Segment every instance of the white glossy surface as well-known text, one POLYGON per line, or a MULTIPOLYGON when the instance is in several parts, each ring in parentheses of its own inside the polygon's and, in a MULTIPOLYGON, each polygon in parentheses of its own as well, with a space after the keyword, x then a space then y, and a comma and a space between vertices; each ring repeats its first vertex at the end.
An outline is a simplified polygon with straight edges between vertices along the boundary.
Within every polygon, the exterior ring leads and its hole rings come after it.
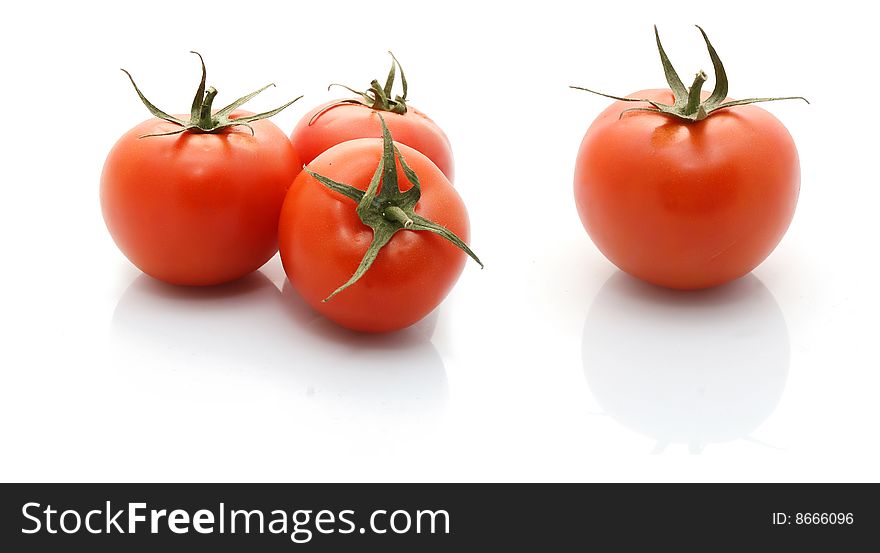
POLYGON ((800 149, 803 177, 799 209, 785 241, 753 275, 718 290, 685 295, 649 287, 618 273, 593 247, 578 221, 571 192, 572 163, 583 132, 607 102, 567 88, 572 83, 620 93, 663 85, 650 24, 659 23, 667 51, 682 75, 710 66, 697 31, 653 3, 606 4, 551 2, 455 5, 418 3, 403 12, 381 16, 359 11, 355 4, 279 8, 282 4, 211 4, 215 18, 262 22, 227 34, 207 30, 199 4, 157 3, 154 16, 119 4, 88 14, 71 5, 15 4, 0 42, 4 60, 2 157, 3 340, 0 397, 0 479, 7 480, 567 481, 819 481, 878 480, 879 365, 876 344, 879 291, 876 142, 880 119, 870 100, 841 104, 841 95, 864 95, 878 89, 874 55, 880 47, 871 17, 858 17, 857 4, 817 14, 801 4, 756 3, 734 9, 691 2, 729 70, 732 96, 804 94, 814 103, 767 106, 788 126, 800 149), (186 111, 197 78, 193 47, 205 54, 209 80, 226 100, 273 80, 279 85, 252 104, 265 109, 303 92, 307 96, 275 120, 287 133, 305 110, 331 97, 326 82, 364 85, 387 70, 389 47, 405 65, 413 102, 444 127, 455 148, 458 188, 471 211, 473 246, 487 264, 483 272, 470 262, 453 294, 430 318, 399 334, 377 338, 351 334, 312 313, 287 285, 277 257, 255 275, 225 287, 199 291, 168 287, 139 274, 117 251, 104 228, 96 195, 103 158, 118 136, 147 115, 117 67, 129 68, 151 100, 169 110, 186 111), (451 82, 474 97, 461 108, 445 96, 451 82))

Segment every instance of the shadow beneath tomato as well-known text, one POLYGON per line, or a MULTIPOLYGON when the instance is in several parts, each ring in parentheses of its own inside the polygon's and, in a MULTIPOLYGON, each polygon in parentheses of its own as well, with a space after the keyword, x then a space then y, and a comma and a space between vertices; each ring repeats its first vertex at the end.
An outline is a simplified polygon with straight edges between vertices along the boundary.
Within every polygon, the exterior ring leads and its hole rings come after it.
POLYGON ((298 368, 300 375, 307 383, 309 396, 321 396, 328 401, 360 407, 392 417, 410 417, 422 411, 443 411, 448 398, 447 378, 441 357, 430 341, 436 326, 436 312, 410 327, 393 333, 383 334, 363 334, 340 327, 311 309, 286 280, 282 288, 282 302, 288 328, 295 328, 304 347, 309 347, 312 362, 298 368))
POLYGON ((281 292, 261 271, 232 284, 207 288, 185 288, 166 285, 142 274, 123 293, 114 312, 111 331, 111 353, 123 379, 138 382, 128 391, 133 402, 149 409, 158 405, 178 411, 176 415, 203 419, 211 413, 223 413, 227 419, 238 415, 279 430, 294 421, 309 420, 308 433, 334 432, 342 440, 348 433, 378 432, 399 438, 429 430, 444 413, 448 398, 448 384, 442 359, 430 340, 434 330, 430 319, 410 330, 387 336, 365 336, 346 331, 313 314, 292 291, 281 292))
POLYGON ((605 412, 623 425, 657 440, 655 452, 662 452, 669 444, 686 444, 692 453, 699 453, 709 444, 745 439, 776 409, 786 384, 790 352, 788 332, 783 314, 769 290, 753 274, 715 289, 693 292, 673 291, 645 284, 622 273, 615 273, 602 287, 590 306, 584 327, 582 346, 585 375, 594 397, 605 412))
POLYGON ((114 343, 126 343, 143 354, 166 355, 169 361, 186 361, 191 364, 245 361, 250 364, 266 354, 269 345, 263 321, 269 322, 274 317, 272 304, 278 302, 278 290, 264 274, 255 272, 229 284, 204 287, 186 287, 169 285, 143 274, 137 277, 118 300, 112 322, 112 339, 114 343))

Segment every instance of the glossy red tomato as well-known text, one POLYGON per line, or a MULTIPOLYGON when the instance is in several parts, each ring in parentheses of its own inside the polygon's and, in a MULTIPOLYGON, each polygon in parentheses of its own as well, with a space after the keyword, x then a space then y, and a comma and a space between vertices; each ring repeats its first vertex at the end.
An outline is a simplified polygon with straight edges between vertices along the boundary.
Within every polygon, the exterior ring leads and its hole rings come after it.
MULTIPOLYGON (((292 285, 311 307, 341 325, 358 331, 382 332, 400 329, 415 323, 433 310, 449 292, 461 273, 466 257, 463 251, 435 233, 398 230, 379 252, 372 265, 359 280, 327 301, 323 301, 352 276, 364 257, 374 237, 372 229, 364 224, 356 212, 357 202, 325 186, 304 170, 291 186, 282 210, 279 232, 280 251, 285 271, 292 285)), ((467 242, 469 232, 468 214, 461 199, 446 177, 430 159, 406 145, 398 144, 399 149, 421 182, 421 197, 415 207, 414 213, 445 227, 467 242)), ((366 190, 383 154, 383 140, 376 137, 341 143, 318 155, 307 167, 315 173, 360 190, 366 190)), ((398 161, 396 163, 401 192, 410 188, 398 161)))
MULTIPOLYGON (((585 228, 602 253, 622 270, 649 282, 672 288, 691 289, 711 287, 745 275, 765 259, 779 242, 791 222, 799 192, 800 174, 798 155, 791 135, 774 116, 754 104, 720 109, 700 121, 686 121, 655 112, 633 111, 620 116, 625 109, 651 106, 619 101, 607 108, 594 122, 585 135, 577 157, 574 185, 577 208, 585 228)), ((674 96, 670 90, 645 90, 630 96, 672 105, 674 96)))
MULTIPOLYGON (((285 134, 269 120, 251 121, 254 134, 242 126, 230 127, 211 133, 186 131, 176 135, 141 137, 145 135, 180 130, 178 125, 154 118, 138 125, 123 135, 110 152, 103 169, 100 191, 102 209, 108 229, 121 250, 139 269, 156 278, 173 284, 190 285, 209 285, 232 281, 257 269, 277 252, 277 222, 286 191, 301 168, 301 163, 285 134)), ((247 112, 233 112, 229 119, 251 115, 247 112)))
MULTIPOLYGON (((297 124, 290 138, 303 162, 308 164, 322 152, 339 143, 354 139, 381 136, 382 131, 378 111, 360 103, 340 103, 333 101, 319 106, 307 113, 297 124)), ((452 183, 454 179, 454 160, 449 140, 437 124, 417 109, 407 105, 406 112, 402 114, 386 111, 380 111, 395 141, 416 149, 435 163, 452 183)))

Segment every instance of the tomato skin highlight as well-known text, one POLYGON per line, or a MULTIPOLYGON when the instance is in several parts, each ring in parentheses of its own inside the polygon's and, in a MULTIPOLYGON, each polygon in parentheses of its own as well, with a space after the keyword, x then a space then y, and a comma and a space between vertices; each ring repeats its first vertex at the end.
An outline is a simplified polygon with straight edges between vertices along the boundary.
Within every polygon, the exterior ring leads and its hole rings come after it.
POLYGON ((417 150, 434 162, 447 177, 450 182, 454 182, 454 160, 449 139, 436 123, 419 110, 408 105, 406 113, 402 114, 384 111, 379 112, 365 105, 348 103, 339 104, 336 100, 318 106, 306 114, 298 123, 291 134, 290 139, 303 163, 308 164, 320 154, 335 145, 349 140, 381 136, 382 130, 378 114, 381 113, 396 143, 404 144, 417 150), (327 110, 316 117, 322 110, 327 110))
MULTIPOLYGON (((139 138, 147 134, 174 131, 179 126, 154 118, 140 123, 122 136, 108 155, 101 178, 100 197, 104 219, 115 242, 126 257, 142 271, 160 280, 177 285, 213 285, 235 280, 259 268, 277 252, 277 221, 287 188, 301 169, 301 165, 285 134, 269 120, 260 120, 250 123, 256 133, 252 136, 246 127, 230 127, 215 133, 186 132, 170 136, 139 138)), ((251 115, 245 111, 237 111, 230 118, 251 115)))
MULTIPOLYGON (((291 284, 313 309, 340 325, 356 331, 375 333, 398 330, 414 324, 434 310, 450 291, 461 273, 467 257, 465 253, 441 237, 429 232, 398 231, 379 253, 374 263, 359 281, 326 302, 321 302, 352 276, 362 259, 373 237, 373 231, 358 218, 355 201, 330 190, 303 170, 290 188, 282 210, 279 228, 279 243, 283 266, 291 284)), ((419 177, 422 195, 415 212, 445 227, 467 242, 469 235, 469 220, 463 201, 439 168, 425 156, 404 144, 396 144, 407 162, 419 177)), ((308 164, 309 170, 365 191, 382 155, 382 138, 366 138, 347 142, 331 147, 308 164)), ((397 163, 401 191, 408 189, 409 184, 397 163)))
MULTIPOLYGON (((678 289, 700 289, 719 285, 745 275, 762 262, 778 244, 792 220, 799 193, 800 169, 795 143, 783 125, 768 112, 752 104, 720 110, 699 122, 684 122, 662 114, 635 111, 619 116, 626 109, 649 105, 617 101, 599 115, 584 136, 577 158, 574 183, 577 210, 588 233, 602 253, 621 270, 653 284, 678 289)), ((674 101, 671 90, 645 90, 630 95, 669 104, 674 101)))

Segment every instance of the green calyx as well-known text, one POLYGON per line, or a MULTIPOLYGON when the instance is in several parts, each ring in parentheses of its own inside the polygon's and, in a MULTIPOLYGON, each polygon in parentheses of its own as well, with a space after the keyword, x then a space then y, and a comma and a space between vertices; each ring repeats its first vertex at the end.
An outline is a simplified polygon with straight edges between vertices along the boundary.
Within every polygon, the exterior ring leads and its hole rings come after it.
POLYGON ((212 106, 218 91, 213 87, 206 88, 206 68, 201 54, 193 51, 199 57, 201 64, 202 76, 192 104, 190 121, 185 121, 168 114, 158 108, 149 101, 140 90, 129 72, 125 68, 121 70, 127 75, 140 99, 153 116, 180 126, 181 128, 172 132, 151 134, 145 135, 139 138, 180 134, 186 131, 202 133, 216 133, 229 127, 240 126, 247 127, 254 135, 254 129, 249 123, 274 116, 301 98, 301 96, 273 110, 257 114, 230 119, 230 114, 268 88, 276 85, 270 84, 240 98, 223 108, 214 112, 212 106))
POLYGON ((365 91, 358 91, 348 86, 336 83, 329 85, 328 90, 334 86, 341 87, 358 96, 358 98, 340 100, 329 105, 314 115, 309 122, 309 126, 324 113, 336 106, 344 104, 354 104, 367 106, 376 111, 382 111, 403 114, 407 113, 406 99, 408 91, 408 87, 404 72, 401 66, 393 53, 388 51, 393 60, 383 88, 375 78, 371 83, 370 88, 365 91), (399 70, 402 88, 402 95, 394 95, 392 99, 393 89, 398 69, 399 70))
POLYGON ((305 171, 324 186, 357 202, 356 212, 362 222, 373 230, 373 238, 362 260, 350 279, 322 301, 326 302, 358 281, 372 265, 380 251, 398 231, 427 231, 439 235, 463 251, 483 267, 482 262, 463 240, 446 228, 415 213, 415 208, 421 196, 421 188, 419 178, 406 162, 400 151, 394 144, 383 117, 379 114, 383 135, 383 154, 366 191, 336 181, 316 173, 304 166, 305 171), (399 162, 407 181, 413 186, 403 193, 400 189, 395 159, 399 162))
POLYGON ((809 103, 805 98, 799 96, 781 97, 751 98, 725 102, 728 91, 728 79, 723 65, 715 50, 703 29, 697 26, 702 35, 708 50, 714 69, 716 83, 713 92, 703 101, 701 97, 701 88, 709 76, 702 70, 697 73, 692 85, 687 88, 673 67, 662 46, 656 24, 654 28, 656 41, 667 82, 674 95, 674 102, 671 106, 648 99, 629 98, 612 95, 577 86, 570 87, 617 100, 629 102, 644 102, 650 104, 652 108, 631 108, 621 112, 621 118, 626 112, 637 111, 658 112, 690 122, 701 121, 716 111, 734 106, 771 101, 799 99, 809 103))

